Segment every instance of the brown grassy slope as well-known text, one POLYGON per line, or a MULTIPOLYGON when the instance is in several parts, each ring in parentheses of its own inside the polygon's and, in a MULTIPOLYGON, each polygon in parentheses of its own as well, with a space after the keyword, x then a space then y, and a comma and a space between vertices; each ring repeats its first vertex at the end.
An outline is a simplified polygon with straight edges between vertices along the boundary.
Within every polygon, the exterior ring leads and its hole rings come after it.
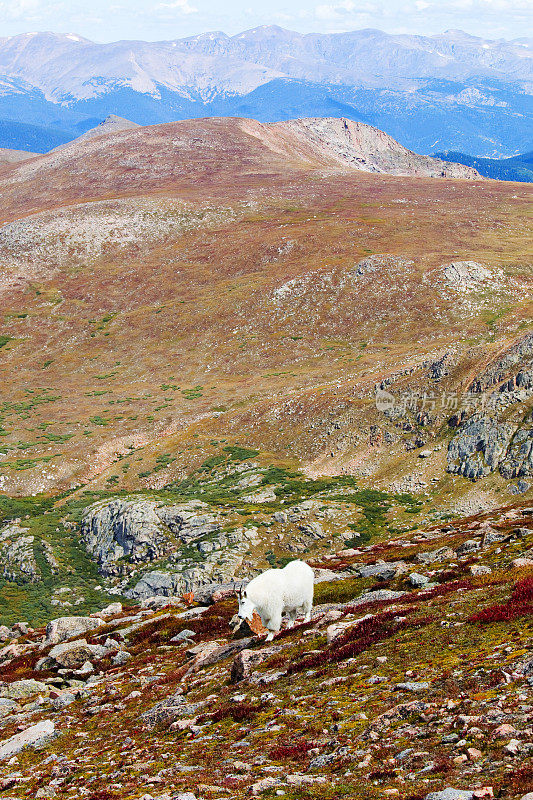
POLYGON ((165 481, 211 454, 210 439, 229 438, 308 463, 334 451, 334 467, 347 468, 368 449, 369 426, 374 423, 373 388, 377 380, 411 367, 416 381, 427 382, 425 363, 453 347, 460 355, 453 385, 461 385, 497 350, 522 335, 530 323, 531 254, 527 250, 528 189, 527 185, 388 177, 326 169, 326 164, 276 154, 234 120, 202 120, 141 129, 94 140, 10 169, 3 179, 0 219, 15 221, 0 234, 2 324, 0 334, 12 338, 0 350, 4 435, 0 442, 2 489, 24 492, 64 487, 102 475, 128 487, 165 481), (440 265, 470 258, 504 274, 488 291, 460 296, 445 286, 440 265), (162 452, 178 459, 156 478, 140 479, 162 452), (372 271, 356 272, 359 261, 373 254, 391 254, 372 271), (141 447, 118 468, 112 462, 132 449, 141 447))

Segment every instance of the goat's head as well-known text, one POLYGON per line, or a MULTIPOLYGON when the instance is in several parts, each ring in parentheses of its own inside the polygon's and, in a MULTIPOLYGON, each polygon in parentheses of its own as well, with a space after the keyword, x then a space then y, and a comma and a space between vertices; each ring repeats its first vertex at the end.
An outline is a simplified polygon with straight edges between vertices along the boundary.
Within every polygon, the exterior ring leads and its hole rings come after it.
POLYGON ((237 614, 235 618, 236 624, 234 628, 234 631, 238 630, 242 624, 244 620, 252 620, 255 609, 253 602, 248 597, 246 591, 246 587, 241 587, 235 590, 238 599, 239 605, 237 614))

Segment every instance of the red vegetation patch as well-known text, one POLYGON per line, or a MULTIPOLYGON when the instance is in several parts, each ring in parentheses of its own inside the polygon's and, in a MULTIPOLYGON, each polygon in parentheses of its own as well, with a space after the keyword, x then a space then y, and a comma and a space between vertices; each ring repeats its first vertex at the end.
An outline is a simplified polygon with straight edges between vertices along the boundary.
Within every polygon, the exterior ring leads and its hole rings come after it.
MULTIPOLYGON (((393 636, 403 629, 410 627, 422 627, 433 621, 432 616, 413 620, 398 619, 397 612, 390 611, 362 621, 346 631, 343 636, 322 652, 313 654, 291 664, 287 671, 288 675, 317 667, 322 667, 332 663, 336 663, 355 656, 363 652, 373 645, 393 636)), ((406 616, 414 610, 408 610, 401 613, 406 616)))
POLYGON ((533 791, 533 764, 527 764, 507 774, 504 779, 502 789, 505 788, 509 789, 512 794, 520 795, 533 791))
POLYGON ((470 622, 479 622, 483 624, 487 624, 493 622, 510 621, 533 613, 533 578, 529 577, 517 582, 508 601, 504 603, 492 605, 473 615, 469 619, 470 622))
POLYGON ((213 713, 202 716, 198 718, 198 722, 209 720, 214 722, 218 722, 224 719, 230 718, 235 722, 240 722, 251 719, 266 706, 262 703, 241 702, 243 703, 228 703, 224 704, 213 713))
POLYGON ((196 642, 206 638, 214 638, 222 636, 227 637, 231 632, 229 623, 236 610, 235 601, 231 600, 217 603, 211 606, 199 619, 192 622, 189 619, 190 626, 197 634, 196 642))
POLYGON ((132 645, 141 645, 144 647, 151 645, 158 645, 168 643, 169 640, 183 630, 186 626, 182 620, 178 620, 171 618, 157 619, 157 618, 131 634, 130 640, 132 645))
POLYGON ((284 760, 288 759, 293 760, 303 760, 307 757, 308 753, 315 745, 314 743, 306 740, 304 740, 294 743, 295 742, 282 743, 270 749, 269 755, 274 760, 284 760))
POLYGON ((38 671, 34 669, 37 662, 43 655, 42 651, 35 653, 25 654, 14 658, 6 665, 2 666, 1 675, 2 680, 9 682, 17 680, 33 678, 37 680, 42 680, 55 674, 51 671, 47 670, 38 671))

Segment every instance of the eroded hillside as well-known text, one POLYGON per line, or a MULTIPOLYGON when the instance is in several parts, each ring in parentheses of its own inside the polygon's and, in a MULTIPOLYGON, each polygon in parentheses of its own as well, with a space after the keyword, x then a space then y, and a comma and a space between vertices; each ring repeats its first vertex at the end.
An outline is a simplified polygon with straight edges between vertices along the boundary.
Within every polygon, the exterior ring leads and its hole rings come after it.
MULTIPOLYGON (((2 324, 1 375, 3 382, 1 488, 20 494, 71 489, 80 484, 98 488, 160 488, 218 452, 214 440, 256 448, 317 474, 345 471, 389 488, 395 480, 434 482, 440 494, 468 492, 469 482, 446 477, 445 460, 454 401, 459 405, 476 375, 527 336, 531 322, 531 271, 527 232, 528 187, 511 184, 371 175, 343 168, 301 144, 287 157, 287 136, 262 143, 259 123, 226 120, 205 120, 127 131, 82 141, 4 172, 0 234, 2 324), (409 408, 395 420, 376 408, 376 386, 381 384, 395 392, 434 395, 427 408, 409 408), (441 450, 422 463, 417 456, 427 448, 441 450)), ((505 378, 512 381, 519 370, 510 365, 505 378)), ((497 476, 494 490, 507 491, 497 476)))

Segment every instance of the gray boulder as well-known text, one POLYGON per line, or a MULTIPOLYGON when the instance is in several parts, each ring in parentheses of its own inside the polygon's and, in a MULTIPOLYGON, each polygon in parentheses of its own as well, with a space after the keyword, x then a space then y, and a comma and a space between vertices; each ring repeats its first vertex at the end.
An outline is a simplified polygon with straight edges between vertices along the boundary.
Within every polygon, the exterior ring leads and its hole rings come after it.
POLYGON ((62 642, 84 634, 104 624, 103 620, 99 618, 87 617, 63 617, 50 621, 46 628, 46 644, 53 644, 62 642))
POLYGON ((59 711, 75 702, 76 697, 73 693, 68 691, 65 691, 60 693, 58 697, 56 697, 52 700, 52 704, 55 710, 59 711))
POLYGON ((462 790, 450 788, 439 791, 430 793, 426 795, 425 800, 473 800, 473 792, 469 790, 462 790))
POLYGON ((152 571, 144 574, 133 588, 125 592, 126 597, 136 600, 143 600, 153 596, 158 596, 171 597, 187 591, 186 583, 181 573, 176 572, 158 571, 152 571))
POLYGON ((54 734, 55 726, 51 720, 43 720, 21 732, 16 734, 0 744, 0 760, 4 760, 10 758, 29 746, 38 746, 42 744, 54 734))
POLYGON ((357 575, 362 578, 373 577, 383 580, 390 580, 403 571, 405 571, 406 566, 404 562, 383 562, 370 565, 362 565, 357 567, 357 575))
POLYGON ((0 684, 0 697, 12 700, 17 700, 26 698, 42 692, 42 693, 46 693, 48 689, 47 685, 39 681, 32 679, 24 679, 7 683, 0 684))
POLYGON ((426 576, 416 572, 409 575, 409 581, 410 585, 416 588, 421 588, 429 583, 429 578, 426 576))
POLYGON ((360 596, 352 601, 350 601, 347 605, 354 606, 364 605, 370 603, 386 601, 393 601, 405 595, 403 592, 399 592, 386 589, 380 589, 378 590, 365 592, 360 596))
POLYGON ((116 666, 121 666, 125 664, 129 661, 131 657, 131 653, 125 650, 119 650, 116 654, 112 659, 112 664, 116 666))
POLYGON ((430 564, 430 563, 448 560, 455 558, 455 552, 450 548, 444 547, 431 551, 419 552, 415 557, 415 561, 424 564, 430 564))
POLYGON ((35 667, 38 669, 60 668, 69 669, 79 669, 92 659, 103 657, 107 653, 107 649, 100 645, 89 645, 85 639, 80 639, 75 641, 62 643, 55 646, 49 651, 48 656, 40 660, 35 667))

